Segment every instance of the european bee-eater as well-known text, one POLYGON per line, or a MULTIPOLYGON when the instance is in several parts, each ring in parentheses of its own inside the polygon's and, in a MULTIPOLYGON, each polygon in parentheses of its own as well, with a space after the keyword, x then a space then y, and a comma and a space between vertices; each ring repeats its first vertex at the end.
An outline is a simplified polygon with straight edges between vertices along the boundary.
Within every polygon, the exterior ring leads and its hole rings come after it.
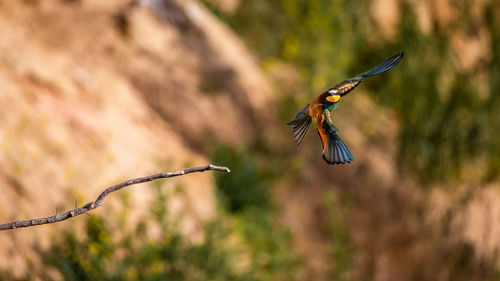
POLYGON ((370 70, 355 77, 344 81, 329 89, 314 99, 301 111, 296 115, 295 119, 286 124, 293 126, 293 132, 296 144, 299 145, 302 141, 313 119, 317 120, 317 131, 322 141, 323 149, 323 158, 329 164, 342 164, 349 163, 355 159, 342 141, 338 134, 338 128, 333 124, 331 112, 337 108, 341 98, 349 93, 353 90, 361 83, 363 79, 385 72, 397 65, 402 58, 404 53, 402 52, 384 61, 384 62, 370 70))

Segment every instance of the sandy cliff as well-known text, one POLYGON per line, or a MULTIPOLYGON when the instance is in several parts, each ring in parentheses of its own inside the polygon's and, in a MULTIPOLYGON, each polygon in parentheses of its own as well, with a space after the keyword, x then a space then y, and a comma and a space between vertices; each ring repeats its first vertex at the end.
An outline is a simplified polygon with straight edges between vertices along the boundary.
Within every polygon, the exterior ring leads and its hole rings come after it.
MULTIPOLYGON (((265 109, 273 103, 270 87, 259 71, 255 61, 237 37, 195 1, 165 1, 166 7, 152 7, 155 1, 142 1, 139 5, 116 1, 0 1, 0 195, 0 222, 50 215, 74 207, 73 197, 80 204, 93 200, 103 188, 125 179, 207 163, 206 144, 213 138, 230 143, 251 140, 260 123, 267 118, 265 109)), ((177 208, 187 213, 186 231, 197 234, 200 220, 214 215, 213 180, 210 172, 176 179, 164 183, 167 189, 177 184, 186 187, 184 195, 175 199, 177 208)), ((38 236, 46 246, 48 234, 55 234, 61 226, 51 225, 0 233, 0 268, 14 266, 19 273, 25 269, 23 258, 30 255, 30 249, 38 236)), ((148 185, 131 187, 132 206, 139 213, 144 210, 151 197, 148 185)), ((102 208, 113 208, 113 198, 102 208)), ((78 224, 80 218, 65 223, 78 224)))

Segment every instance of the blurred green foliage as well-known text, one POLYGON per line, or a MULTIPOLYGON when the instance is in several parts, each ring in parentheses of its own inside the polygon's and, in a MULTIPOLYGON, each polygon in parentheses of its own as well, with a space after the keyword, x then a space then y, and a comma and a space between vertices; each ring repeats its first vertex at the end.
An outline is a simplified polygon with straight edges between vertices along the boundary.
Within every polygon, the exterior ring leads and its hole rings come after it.
MULTIPOLYGON (((217 220, 207 223, 204 227, 204 241, 198 244, 190 242, 177 228, 174 220, 169 219, 168 204, 168 199, 173 193, 166 190, 157 184, 155 188, 157 194, 151 208, 152 222, 141 221, 130 231, 124 225, 116 224, 112 217, 118 214, 108 214, 104 217, 93 215, 87 219, 85 234, 77 233, 72 229, 65 230, 60 241, 47 250, 39 250, 45 264, 53 268, 63 276, 64 280, 257 280, 250 271, 254 269, 239 271, 235 263, 238 252, 225 242, 232 233, 217 220), (149 232, 152 227, 162 231, 155 237, 149 232)), ((43 280, 52 280, 52 276, 43 275, 43 280)))
MULTIPOLYGON (((226 164, 233 169, 227 178, 216 174, 217 190, 220 208, 218 216, 203 226, 204 238, 202 242, 195 243, 179 231, 183 216, 173 217, 168 208, 170 198, 182 192, 182 187, 163 185, 159 182, 154 182, 155 198, 151 205, 147 220, 141 220, 134 228, 127 227, 129 197, 126 192, 121 192, 123 207, 117 213, 108 213, 104 216, 94 214, 87 218, 84 234, 69 227, 62 233, 58 241, 49 249, 37 249, 44 264, 67 280, 240 280, 244 281, 261 280, 296 280, 302 264, 300 256, 291 249, 291 234, 287 228, 279 224, 269 194, 271 176, 263 172, 257 163, 256 158, 243 148, 237 149, 222 145, 215 145, 214 157, 217 162, 226 164)), ((29 271, 24 279, 30 280, 38 276, 45 280, 59 280, 46 269, 41 272, 37 271, 29 271)), ((1 272, 0 277, 9 276, 8 272, 1 272)))
POLYGON ((233 213, 240 212, 249 208, 265 209, 269 208, 271 203, 269 190, 271 178, 265 167, 259 167, 257 164, 257 159, 256 155, 252 155, 247 149, 241 148, 233 148, 220 144, 215 143, 212 156, 214 163, 223 163, 231 168, 231 173, 227 174, 215 174, 217 189, 217 194, 219 201, 228 212, 233 213))
POLYGON ((232 168, 230 174, 215 174, 218 201, 225 212, 232 214, 235 221, 235 226, 244 241, 250 246, 250 262, 261 269, 254 271, 259 280, 275 280, 276 276, 280 276, 286 280, 297 280, 296 274, 300 269, 301 262, 297 254, 290 250, 291 234, 288 229, 278 223, 271 197, 271 188, 276 175, 270 162, 258 162, 259 158, 264 158, 257 151, 250 152, 246 147, 235 148, 221 144, 215 144, 213 150, 213 163, 224 163, 232 168))
MULTIPOLYGON (((199 245, 192 244, 181 234, 173 229, 165 233, 155 241, 147 237, 146 232, 148 228, 147 224, 139 223, 135 230, 116 241, 117 236, 121 236, 121 229, 110 227, 110 221, 101 217, 93 216, 87 220, 86 238, 80 238, 71 230, 67 230, 63 235, 62 242, 55 245, 48 251, 41 253, 45 264, 54 268, 63 276, 64 280, 254 280, 246 277, 246 274, 237 272, 231 260, 231 250, 223 245, 224 233, 216 223, 208 224, 205 228, 205 240, 199 245)), ((50 276, 44 276, 44 280, 51 280, 50 276)))
POLYGON ((329 218, 329 222, 327 225, 327 231, 331 238, 330 252, 332 259, 335 263, 330 273, 331 280, 343 281, 352 280, 351 270, 354 267, 353 256, 354 251, 351 245, 349 229, 345 221, 346 215, 341 208, 339 200, 333 192, 327 192, 324 197, 324 203, 327 209, 327 214, 329 218))
POLYGON ((494 129, 500 125, 498 115, 494 113, 500 105, 497 93, 500 81, 499 68, 499 28, 495 16, 494 1, 485 4, 483 11, 484 22, 472 14, 469 1, 456 1, 455 7, 460 13, 460 17, 443 27, 434 22, 431 31, 425 34, 419 29, 414 7, 405 2, 400 3, 400 23, 395 37, 383 39, 371 15, 372 1, 365 0, 359 1, 319 1, 300 0, 282 1, 244 0, 238 10, 233 14, 223 17, 256 51, 264 62, 276 59, 293 63, 301 73, 302 89, 307 89, 306 93, 287 93, 282 102, 290 110, 290 99, 295 101, 295 110, 290 111, 288 119, 309 99, 336 83, 365 71, 397 52, 406 51, 405 59, 386 77, 371 79, 363 84, 381 105, 393 107, 399 115, 399 159, 402 172, 408 172, 423 181, 440 181, 470 179, 491 181, 497 177, 500 166, 500 132, 494 129), (478 40, 478 25, 485 25, 485 30, 491 38, 491 58, 485 56, 471 69, 460 68, 457 60, 458 55, 450 46, 451 35, 458 34, 465 36, 465 40, 478 40), (481 162, 484 167, 476 176, 465 170, 471 163, 481 162), (486 93, 481 93, 479 78, 486 73, 488 78, 486 93), (298 99, 292 95, 300 95, 298 99))

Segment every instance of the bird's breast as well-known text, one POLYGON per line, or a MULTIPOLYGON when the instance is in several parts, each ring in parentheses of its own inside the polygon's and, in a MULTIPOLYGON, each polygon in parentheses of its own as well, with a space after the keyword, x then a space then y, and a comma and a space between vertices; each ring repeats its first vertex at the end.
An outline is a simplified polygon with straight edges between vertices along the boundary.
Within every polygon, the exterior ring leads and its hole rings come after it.
POLYGON ((318 118, 318 117, 322 112, 324 103, 322 102, 324 99, 324 94, 317 97, 310 102, 307 112, 312 118, 318 118))
POLYGON ((308 110, 308 114, 313 118, 318 118, 318 116, 322 113, 323 105, 318 103, 311 103, 309 106, 308 110))

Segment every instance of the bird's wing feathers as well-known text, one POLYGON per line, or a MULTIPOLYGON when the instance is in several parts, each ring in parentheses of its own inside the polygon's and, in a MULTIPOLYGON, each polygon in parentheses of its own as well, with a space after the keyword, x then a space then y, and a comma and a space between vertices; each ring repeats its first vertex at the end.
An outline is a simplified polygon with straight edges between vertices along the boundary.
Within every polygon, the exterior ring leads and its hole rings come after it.
POLYGON ((357 81, 355 81, 352 79, 348 80, 346 80, 336 85, 335 88, 338 89, 340 95, 343 96, 347 94, 356 88, 361 82, 361 80, 357 81))
POLYGON ((305 136, 312 121, 312 119, 306 112, 307 109, 309 105, 308 104, 305 108, 296 115, 295 119, 287 123, 288 125, 293 126, 293 132, 295 141, 297 145, 301 145, 300 144, 305 136))
POLYGON ((357 76, 357 77, 353 78, 353 80, 357 81, 366 78, 382 73, 389 70, 395 66, 400 62, 404 55, 404 52, 400 53, 387 59, 384 62, 370 70, 364 73, 357 76))
POLYGON ((403 58, 404 52, 401 53, 387 59, 379 65, 353 78, 344 81, 336 85, 335 88, 339 90, 340 95, 343 96, 347 94, 360 84, 363 79, 385 72, 389 70, 398 64, 401 60, 403 58))

